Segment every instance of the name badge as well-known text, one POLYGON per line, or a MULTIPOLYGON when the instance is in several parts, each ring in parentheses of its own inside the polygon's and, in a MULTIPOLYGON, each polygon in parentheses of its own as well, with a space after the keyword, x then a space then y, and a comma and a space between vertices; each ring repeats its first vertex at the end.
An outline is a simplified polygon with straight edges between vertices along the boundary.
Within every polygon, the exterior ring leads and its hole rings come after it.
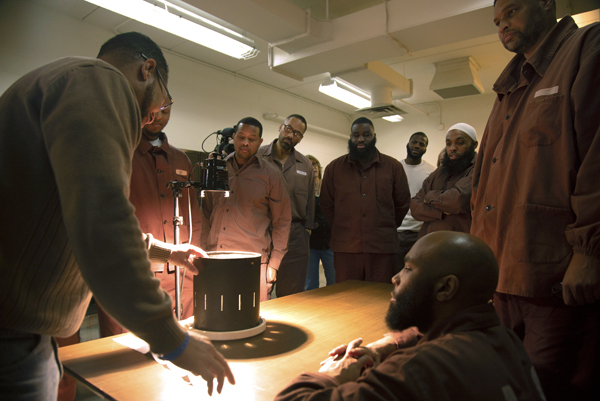
POLYGON ((558 93, 559 86, 555 86, 551 88, 549 88, 541 89, 535 92, 534 98, 540 97, 542 96, 546 96, 558 93))
POLYGON ((307 174, 307 172, 299 170, 297 170, 297 174, 303 175, 306 176, 307 174))
POLYGON ((187 176, 187 171, 183 170, 176 169, 176 174, 178 175, 187 176))

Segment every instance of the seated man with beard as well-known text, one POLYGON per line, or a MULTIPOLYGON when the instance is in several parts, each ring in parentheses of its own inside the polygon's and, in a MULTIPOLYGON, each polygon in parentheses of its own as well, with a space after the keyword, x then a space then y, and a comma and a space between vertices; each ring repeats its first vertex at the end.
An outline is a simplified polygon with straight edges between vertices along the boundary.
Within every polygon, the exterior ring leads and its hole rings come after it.
POLYGON ((429 233, 442 230, 457 231, 469 233, 471 224, 470 202, 472 191, 472 178, 476 155, 475 150, 478 144, 475 129, 466 123, 458 123, 449 128, 446 135, 446 149, 441 165, 424 180, 421 190, 411 200, 410 209, 413 219, 424 222, 419 233, 419 238, 429 233))
POLYGON ((502 326, 490 300, 498 283, 498 265, 490 248, 481 240, 469 234, 443 231, 428 235, 417 241, 405 258, 405 268, 392 279, 395 286, 385 322, 393 330, 399 331, 416 327, 423 335, 416 345, 399 349, 392 335, 362 348, 360 339, 334 349, 318 373, 305 373, 297 378, 277 396, 275 400, 455 400, 468 401, 545 400, 534 369, 521 342, 512 331, 502 326))

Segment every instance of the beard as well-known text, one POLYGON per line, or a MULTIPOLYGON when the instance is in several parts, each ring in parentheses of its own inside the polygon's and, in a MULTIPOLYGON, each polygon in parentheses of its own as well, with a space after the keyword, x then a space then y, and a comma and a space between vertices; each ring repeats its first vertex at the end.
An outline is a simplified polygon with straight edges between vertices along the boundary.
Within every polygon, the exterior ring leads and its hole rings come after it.
POLYGON ((391 302, 385 317, 386 324, 392 330, 401 331, 416 326, 422 334, 428 331, 433 322, 433 285, 429 282, 425 282, 406 291, 395 296, 395 302, 391 302))
POLYGON ((292 149, 296 146, 295 145, 293 140, 290 140, 290 142, 287 142, 281 135, 278 142, 281 147, 281 148, 287 151, 292 149))
POLYGON ((516 36, 512 43, 507 44, 503 42, 504 47, 509 51, 519 54, 523 54, 532 48, 538 41, 544 30, 544 22, 542 13, 533 13, 533 17, 528 23, 526 27, 523 31, 515 31, 516 36))
POLYGON ((351 160, 367 162, 372 160, 374 156, 376 148, 376 138, 374 137, 368 144, 367 143, 363 149, 359 149, 357 145, 352 142, 352 139, 349 139, 348 144, 349 155, 351 160))
POLYGON ((425 150, 420 151, 418 155, 417 156, 413 156, 408 144, 406 145, 407 153, 407 158, 416 160, 421 159, 425 152, 425 150))
POLYGON ((452 161, 446 151, 444 154, 441 166, 446 169, 449 175, 459 174, 463 172, 469 165, 475 153, 475 147, 473 144, 460 158, 452 161))

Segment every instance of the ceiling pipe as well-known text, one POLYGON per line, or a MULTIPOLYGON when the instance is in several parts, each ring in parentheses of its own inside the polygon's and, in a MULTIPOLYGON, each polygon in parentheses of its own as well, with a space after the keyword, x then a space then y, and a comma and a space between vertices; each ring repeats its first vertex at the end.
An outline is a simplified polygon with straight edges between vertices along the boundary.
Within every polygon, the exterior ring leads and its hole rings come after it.
POLYGON ((273 65, 274 56, 273 55, 273 49, 278 46, 292 42, 309 36, 311 27, 311 10, 309 7, 306 11, 306 28, 305 32, 286 39, 281 40, 273 43, 269 43, 268 46, 267 57, 268 55, 268 66, 271 70, 287 76, 296 80, 303 81, 303 78, 294 75, 278 69, 273 65))

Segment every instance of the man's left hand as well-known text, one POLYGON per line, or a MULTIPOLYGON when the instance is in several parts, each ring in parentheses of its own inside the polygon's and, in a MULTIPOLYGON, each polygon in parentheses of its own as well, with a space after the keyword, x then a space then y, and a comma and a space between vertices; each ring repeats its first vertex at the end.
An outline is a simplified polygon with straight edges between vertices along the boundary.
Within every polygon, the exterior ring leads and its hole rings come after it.
POLYGON ((574 253, 568 268, 563 279, 563 297, 566 305, 574 306, 579 305, 590 304, 600 300, 600 260, 586 255, 574 253))
POLYGON ((349 355, 349 351, 359 346, 363 340, 357 339, 348 344, 347 350, 345 354, 329 358, 324 362, 319 370, 319 372, 328 374, 336 380, 340 384, 357 380, 361 375, 365 368, 373 366, 374 362, 370 355, 364 354, 357 359, 349 355))

